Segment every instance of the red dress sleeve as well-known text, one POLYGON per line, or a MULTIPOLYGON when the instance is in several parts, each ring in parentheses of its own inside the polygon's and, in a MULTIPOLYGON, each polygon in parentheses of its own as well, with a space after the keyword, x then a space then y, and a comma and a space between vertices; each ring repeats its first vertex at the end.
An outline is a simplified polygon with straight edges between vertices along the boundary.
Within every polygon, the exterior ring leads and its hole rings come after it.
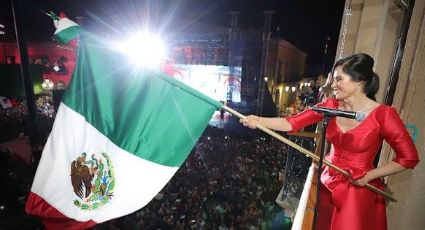
POLYGON ((413 168, 417 165, 419 161, 418 154, 417 150, 408 132, 405 127, 403 122, 397 112, 393 107, 388 107, 381 115, 381 133, 384 138, 390 145, 396 154, 394 161, 406 168, 413 168))
MULTIPOLYGON (((296 132, 303 128, 304 127, 320 122, 323 118, 323 114, 317 112, 310 109, 307 109, 302 112, 292 116, 286 117, 286 118, 291 125, 292 129, 291 133, 292 132, 296 132)), ((322 107, 333 108, 333 109, 338 107, 338 101, 334 98, 327 98, 327 99, 315 105, 322 107)))

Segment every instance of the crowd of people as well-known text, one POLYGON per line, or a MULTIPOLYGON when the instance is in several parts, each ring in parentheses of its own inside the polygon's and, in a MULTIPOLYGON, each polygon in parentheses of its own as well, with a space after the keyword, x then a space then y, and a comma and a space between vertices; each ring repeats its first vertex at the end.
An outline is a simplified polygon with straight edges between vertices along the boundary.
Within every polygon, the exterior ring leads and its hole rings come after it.
POLYGON ((128 216, 99 225, 94 229, 224 229, 274 229, 273 220, 277 214, 283 209, 277 205, 275 201, 283 184, 279 179, 279 172, 285 167, 286 149, 281 142, 262 138, 254 141, 227 137, 212 137, 203 135, 184 164, 159 194, 144 208, 128 216))
MULTIPOLYGON (((28 119, 28 112, 25 100, 13 99, 14 103, 11 103, 9 108, 0 108, 0 124, 19 123, 24 124, 28 119)), ((36 99, 36 106, 37 114, 41 116, 46 117, 54 118, 55 114, 55 110, 53 104, 53 100, 51 96, 47 95, 39 95, 36 99)))
MULTIPOLYGON (((30 135, 29 132, 30 127, 29 120, 29 116, 26 101, 22 99, 13 99, 13 102, 10 107, 4 108, 0 108, 0 129, 5 131, 0 132, 0 143, 11 140, 17 138, 21 138, 24 136, 28 137, 30 135)), ((37 114, 36 118, 37 128, 38 148, 42 148, 42 146, 45 142, 49 134, 54 121, 54 118, 56 114, 51 95, 36 95, 36 112, 37 114)))
MULTIPOLYGON (((145 207, 130 215, 97 225, 93 229, 282 229, 282 219, 277 223, 272 222, 282 210, 275 201, 283 184, 279 179, 279 173, 285 168, 286 150, 283 143, 273 140, 258 139, 254 141, 227 137, 212 137, 203 135, 184 164, 176 174, 158 195, 145 207)), ((2 169, 2 174, 5 174, 3 184, 8 184, 2 204, 4 208, 0 214, 0 224, 6 222, 5 218, 15 217, 17 222, 13 225, 13 221, 1 226, 23 226, 18 219, 27 219, 27 224, 36 229, 42 229, 41 223, 35 218, 29 216, 24 213, 25 198, 30 188, 35 167, 24 166, 10 160, 9 159, 2 169)))
MULTIPOLYGON (((275 201, 283 185, 278 176, 285 170, 288 148, 282 143, 273 139, 246 137, 239 138, 228 136, 219 135, 207 129, 194 148, 186 161, 175 175, 164 188, 147 206, 132 214, 95 226, 94 229, 260 229, 282 229, 282 223, 289 229, 290 223, 290 216, 283 219, 276 220, 283 210, 275 201)), ((30 189, 32 180, 36 167, 36 161, 33 165, 27 166, 21 165, 10 157, 2 168, 2 174, 6 175, 2 184, 9 184, 8 189, 14 189, 13 193, 5 189, 5 193, 10 194, 2 202, 0 209, 0 226, 23 226, 18 222, 10 221, 10 218, 26 219, 28 224, 34 229, 43 229, 38 219, 27 215, 23 212, 26 198, 30 189), (11 210, 20 210, 18 213, 11 210), (9 224, 3 225, 3 221, 9 224)), ((21 132, 25 130, 27 115, 26 104, 23 102, 10 108, 0 110, 0 123, 5 124, 20 124, 21 132)), ((53 122, 55 114, 51 97, 47 96, 39 96, 36 101, 38 117, 53 122)), ((47 137, 51 123, 43 123, 45 132, 43 135, 47 137)), ((7 149, 1 149, 6 153, 7 149)))
POLYGON ((24 102, 19 102, 18 100, 18 104, 10 108, 0 108, 0 124, 14 123, 16 122, 21 123, 25 122, 27 114, 27 108, 24 102))
MULTIPOLYGON (((181 168, 159 194, 146 206, 140 210, 130 215, 97 225, 93 229, 270 229, 277 228, 273 221, 278 213, 282 213, 282 209, 275 201, 282 187, 282 181, 279 181, 279 172, 284 170, 287 154, 287 150, 284 144, 278 141, 251 137, 239 138, 227 136, 211 136, 207 129, 181 168)), ((27 215, 23 212, 26 198, 30 189, 33 176, 37 164, 27 166, 14 162, 12 158, 8 158, 2 169, 3 179, 2 184, 8 184, 0 209, 0 226, 22 227, 19 219, 26 219, 27 224, 34 229, 43 229, 38 219, 27 215), (9 218, 17 218, 15 223, 9 218), (18 213, 11 210, 20 210, 18 213)), ((23 127, 27 115, 25 103, 2 111, 2 122, 21 122, 23 127)), ((37 104, 39 116, 53 121, 54 114, 44 113, 49 110, 51 102, 48 97, 38 97, 37 104)), ((6 153, 7 149, 1 149, 6 153)), ((282 218, 278 224, 282 224, 282 218)))

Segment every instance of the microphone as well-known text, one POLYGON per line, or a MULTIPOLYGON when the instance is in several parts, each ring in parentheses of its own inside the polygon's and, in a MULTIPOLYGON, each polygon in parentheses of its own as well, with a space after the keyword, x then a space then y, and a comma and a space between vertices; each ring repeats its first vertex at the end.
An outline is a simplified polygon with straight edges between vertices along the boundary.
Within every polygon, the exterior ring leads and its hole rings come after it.
POLYGON ((363 121, 365 119, 366 115, 363 113, 350 111, 346 111, 328 108, 324 107, 315 106, 311 107, 311 109, 317 112, 323 113, 324 116, 333 117, 337 116, 342 117, 353 119, 354 119, 359 122, 363 121))

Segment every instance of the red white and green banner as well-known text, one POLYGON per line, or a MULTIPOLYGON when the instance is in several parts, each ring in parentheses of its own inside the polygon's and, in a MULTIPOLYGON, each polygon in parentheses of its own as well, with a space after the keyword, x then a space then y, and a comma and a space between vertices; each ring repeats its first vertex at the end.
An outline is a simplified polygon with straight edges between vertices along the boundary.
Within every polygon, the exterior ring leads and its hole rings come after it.
POLYGON ((183 163, 206 127, 213 113, 221 104, 176 80, 161 73, 132 68, 123 63, 123 55, 111 49, 100 39, 81 31, 78 49, 78 58, 73 77, 60 105, 52 131, 45 146, 33 183, 26 207, 28 213, 41 217, 47 229, 84 229, 105 221, 129 214, 145 206, 167 183, 183 163))

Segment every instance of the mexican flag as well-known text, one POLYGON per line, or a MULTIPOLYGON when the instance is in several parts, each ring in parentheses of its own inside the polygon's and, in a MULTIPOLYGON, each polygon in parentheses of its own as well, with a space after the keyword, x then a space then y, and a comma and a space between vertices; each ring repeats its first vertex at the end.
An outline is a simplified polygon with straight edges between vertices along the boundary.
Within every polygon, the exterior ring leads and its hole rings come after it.
POLYGON ((37 170, 26 206, 26 212, 41 217, 47 229, 78 229, 89 228, 96 224, 129 214, 143 207, 159 193, 183 163, 206 127, 214 111, 222 105, 178 81, 159 72, 136 69, 126 64, 124 55, 109 48, 105 40, 79 30, 78 59, 71 82, 60 105, 52 131, 47 141, 37 170))

